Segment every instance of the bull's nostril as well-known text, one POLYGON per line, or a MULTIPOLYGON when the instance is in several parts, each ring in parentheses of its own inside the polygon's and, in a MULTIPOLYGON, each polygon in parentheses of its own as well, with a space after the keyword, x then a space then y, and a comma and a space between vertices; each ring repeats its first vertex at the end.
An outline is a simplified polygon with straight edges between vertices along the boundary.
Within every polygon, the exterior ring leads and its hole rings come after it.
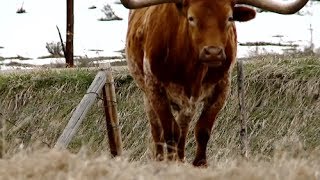
POLYGON ((204 52, 206 56, 207 56, 211 55, 210 51, 206 48, 204 48, 204 52))

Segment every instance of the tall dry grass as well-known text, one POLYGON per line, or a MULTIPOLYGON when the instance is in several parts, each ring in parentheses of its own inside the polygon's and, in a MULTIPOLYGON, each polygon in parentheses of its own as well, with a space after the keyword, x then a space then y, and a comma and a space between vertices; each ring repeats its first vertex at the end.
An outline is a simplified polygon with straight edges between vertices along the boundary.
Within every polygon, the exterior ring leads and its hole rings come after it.
MULTIPOLYGON (((8 177, 20 178, 31 173, 30 177, 36 179, 45 178, 70 178, 91 179, 88 177, 120 179, 171 179, 176 178, 189 179, 197 177, 204 179, 296 179, 319 179, 320 126, 319 115, 320 102, 319 98, 320 90, 320 62, 317 56, 295 57, 268 56, 249 61, 245 64, 245 87, 248 128, 250 143, 250 156, 248 162, 239 158, 239 135, 238 104, 236 88, 236 73, 232 76, 233 82, 231 94, 226 105, 216 122, 208 147, 208 152, 210 167, 206 170, 194 169, 188 165, 159 163, 150 161, 153 146, 150 139, 149 126, 144 113, 141 93, 126 70, 114 71, 118 103, 118 109, 124 148, 124 161, 109 159, 108 145, 101 99, 94 105, 68 148, 68 152, 61 152, 45 150, 38 150, 44 147, 52 147, 65 126, 73 110, 80 101, 95 75, 96 71, 87 70, 65 71, 44 71, 25 74, 18 74, 0 75, 0 88, 1 150, 3 158, 0 162, 0 166, 8 177), (21 168, 14 169, 14 162, 21 164, 21 168), (45 172, 43 177, 38 172, 45 172), (40 161, 42 166, 37 165, 40 161)), ((186 147, 187 162, 192 160, 195 148, 193 133, 191 129, 186 147)))
POLYGON ((232 180, 316 180, 320 178, 320 165, 319 156, 307 158, 298 158, 280 157, 274 158, 269 161, 262 161, 258 159, 251 159, 247 161, 239 159, 228 158, 223 161, 213 161, 214 165, 210 166, 206 169, 194 168, 189 164, 185 164, 162 162, 160 163, 153 161, 146 163, 139 161, 130 161, 124 157, 113 159, 106 155, 88 156, 85 152, 81 151, 76 154, 65 151, 45 150, 28 152, 24 151, 16 154, 9 159, 0 160, 0 179, 31 179, 35 180, 52 179, 77 179, 81 180, 104 179, 112 179, 131 180, 135 179, 142 180, 163 180, 161 179, 174 180, 180 179, 187 180, 195 180, 193 179, 206 180, 214 179, 221 180, 225 179, 232 180))

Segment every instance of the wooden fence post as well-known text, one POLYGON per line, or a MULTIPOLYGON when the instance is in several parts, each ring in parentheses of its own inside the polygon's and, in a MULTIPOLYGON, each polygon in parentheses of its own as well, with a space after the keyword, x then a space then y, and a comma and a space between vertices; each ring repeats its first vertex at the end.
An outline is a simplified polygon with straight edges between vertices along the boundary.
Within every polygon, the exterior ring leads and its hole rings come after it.
POLYGON ((75 134, 84 118, 87 112, 95 101, 102 89, 105 85, 106 79, 106 75, 104 71, 99 71, 92 83, 88 89, 85 95, 73 113, 68 123, 60 137, 58 139, 55 145, 55 148, 66 148, 75 134))
POLYGON ((115 92, 114 81, 112 74, 111 66, 110 63, 107 63, 106 68, 106 84, 103 88, 102 90, 104 105, 104 109, 106 117, 106 124, 108 135, 110 149, 112 156, 118 156, 122 154, 122 144, 121 133, 118 119, 117 106, 116 96, 115 92))
POLYGON ((107 63, 106 67, 100 71, 98 73, 90 86, 87 91, 85 95, 77 107, 60 137, 58 139, 55 145, 55 148, 66 148, 77 131, 87 112, 98 96, 102 92, 103 97, 104 107, 106 118, 106 123, 108 134, 110 149, 112 156, 117 156, 122 154, 122 144, 121 135, 118 118, 116 106, 116 97, 113 77, 110 63, 107 63))
POLYGON ((247 128, 247 124, 245 114, 245 110, 244 84, 243 65, 243 61, 240 59, 238 59, 237 64, 237 73, 238 91, 239 109, 240 128, 240 145, 241 155, 247 158, 248 158, 248 145, 247 128))

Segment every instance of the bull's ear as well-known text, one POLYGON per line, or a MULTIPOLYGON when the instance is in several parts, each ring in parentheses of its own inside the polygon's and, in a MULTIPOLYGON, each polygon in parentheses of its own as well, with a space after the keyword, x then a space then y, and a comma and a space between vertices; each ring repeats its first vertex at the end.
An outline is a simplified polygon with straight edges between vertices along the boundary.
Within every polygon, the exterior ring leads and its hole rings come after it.
POLYGON ((238 21, 243 22, 248 21, 254 18, 255 18, 256 13, 254 9, 244 6, 235 6, 233 12, 233 19, 234 21, 238 21))

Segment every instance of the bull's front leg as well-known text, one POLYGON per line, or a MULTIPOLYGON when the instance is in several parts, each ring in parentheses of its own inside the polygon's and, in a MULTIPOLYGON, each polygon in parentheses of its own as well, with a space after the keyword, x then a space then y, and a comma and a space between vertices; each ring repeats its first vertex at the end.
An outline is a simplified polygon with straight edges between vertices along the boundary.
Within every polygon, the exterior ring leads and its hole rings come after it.
POLYGON ((164 150, 163 152, 164 147, 163 130, 158 117, 151 106, 148 99, 147 98, 145 94, 144 96, 144 104, 146 113, 150 123, 151 128, 151 132, 152 136, 155 146, 155 151, 156 149, 155 156, 156 160, 158 160, 160 161, 164 159, 164 150))
POLYGON ((163 130, 163 135, 167 148, 168 155, 167 156, 169 160, 175 160, 177 157, 177 146, 180 136, 180 129, 171 111, 170 104, 165 92, 164 93, 164 89, 161 88, 157 82, 156 78, 155 78, 151 76, 146 76, 145 83, 146 81, 146 89, 145 93, 148 100, 152 109, 158 117, 163 130))
POLYGON ((184 162, 185 160, 185 149, 186 139, 188 132, 189 128, 189 124, 192 118, 192 115, 188 114, 183 113, 185 112, 181 112, 178 114, 177 121, 181 131, 180 132, 180 137, 178 145, 178 156, 181 162, 184 162))
POLYGON ((229 94, 230 82, 229 80, 226 80, 222 82, 218 84, 217 84, 213 92, 209 98, 207 98, 201 115, 195 127, 195 137, 197 145, 196 154, 193 164, 195 166, 207 166, 207 159, 206 154, 207 144, 209 140, 212 129, 213 126, 216 119, 217 115, 224 105, 228 95, 229 94))

